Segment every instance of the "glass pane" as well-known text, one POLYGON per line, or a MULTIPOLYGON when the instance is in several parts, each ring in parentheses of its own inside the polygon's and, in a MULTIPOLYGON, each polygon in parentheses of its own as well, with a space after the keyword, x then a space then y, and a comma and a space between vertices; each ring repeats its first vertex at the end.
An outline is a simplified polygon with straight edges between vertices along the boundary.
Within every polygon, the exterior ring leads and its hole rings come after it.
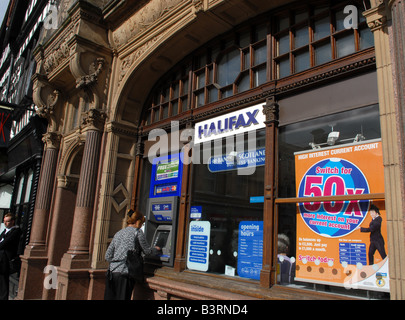
POLYGON ((162 92, 162 103, 167 102, 169 99, 169 95, 170 91, 168 87, 166 88, 164 88, 162 92))
POLYGON ((248 31, 244 31, 246 32, 241 33, 239 37, 239 45, 242 49, 250 44, 250 32, 248 31))
POLYGON ((315 22, 314 31, 314 40, 318 40, 330 35, 330 24, 329 17, 325 17, 325 18, 319 20, 315 22))
POLYGON ((226 98, 229 97, 233 95, 233 91, 231 87, 230 89, 223 90, 221 93, 222 98, 226 98))
POLYGON ((296 55, 295 58, 295 72, 299 72, 307 69, 310 68, 310 63, 309 52, 307 51, 296 55))
POLYGON ((173 103, 172 101, 172 116, 179 114, 178 113, 178 102, 176 99, 173 103))
POLYGON ((316 15, 326 11, 327 9, 328 11, 328 7, 326 6, 320 7, 322 6, 316 6, 314 9, 314 15, 316 15))
POLYGON ((183 82, 182 89, 182 93, 180 94, 184 95, 188 93, 188 84, 189 86, 188 78, 185 79, 181 82, 183 82))
POLYGON ((244 51, 244 69, 246 69, 250 68, 250 51, 246 51, 245 53, 244 51))
POLYGON ((170 105, 166 104, 162 106, 162 119, 160 120, 168 118, 169 112, 169 106, 170 105))
POLYGON ((204 92, 203 92, 196 94, 196 107, 199 107, 204 105, 204 92))
POLYGON ((267 81, 266 68, 265 66, 262 67, 254 71, 254 87, 256 87, 266 82, 267 81))
POLYGON ((181 104, 180 108, 181 107, 179 112, 182 112, 188 110, 188 97, 184 97, 186 98, 182 98, 181 100, 181 104))
POLYGON ((203 71, 196 75, 196 89, 203 88, 205 85, 205 71, 203 71))
POLYGON ((278 30, 280 31, 285 29, 289 27, 289 18, 287 17, 282 17, 284 18, 279 18, 278 27, 279 29, 278 30))
MULTIPOLYGON (((229 274, 229 270, 235 271, 235 276, 248 277, 244 274, 238 274, 238 248, 240 232, 240 223, 248 221, 250 226, 263 220, 263 203, 250 203, 250 198, 258 193, 263 192, 265 167, 263 165, 255 167, 255 172, 250 175, 240 175, 236 169, 219 172, 211 172, 206 164, 211 156, 229 154, 225 147, 229 142, 224 139, 217 142, 213 145, 206 145, 197 152, 193 153, 201 160, 193 161, 191 206, 201 206, 203 214, 202 219, 210 222, 210 238, 208 252, 209 256, 208 273, 223 274, 229 274)), ((264 138, 256 140, 256 146, 264 142, 264 138)), ((260 252, 254 253, 258 256, 262 254, 260 252)))
POLYGON ((308 44, 309 42, 309 36, 308 27, 304 27, 304 28, 297 30, 296 29, 295 36, 295 48, 298 48, 308 44))
POLYGON ((263 25, 256 26, 255 31, 255 42, 256 42, 260 40, 265 39, 267 35, 267 26, 265 24, 261 24, 263 25))
POLYGON ((233 51, 226 53, 221 59, 218 65, 218 69, 217 73, 218 83, 221 86, 225 86, 233 83, 240 72, 241 68, 240 50, 234 50, 233 51))
POLYGON ((289 75, 290 75, 290 63, 289 59, 285 59, 285 60, 280 61, 278 65, 278 77, 281 78, 285 77, 289 75))
MULTIPOLYGON (((297 165, 294 154, 296 152, 308 150, 309 148, 308 142, 324 143, 331 129, 328 124, 333 123, 343 139, 349 138, 352 139, 360 132, 368 139, 381 138, 380 129, 378 105, 352 110, 296 123, 285 126, 280 126, 278 138, 279 143, 278 166, 278 173, 279 189, 278 196, 282 198, 297 197, 296 188, 302 176, 298 177, 294 169, 297 165)), ((298 241, 302 234, 296 232, 297 228, 298 219, 301 220, 300 214, 296 214, 297 210, 297 204, 278 205, 278 228, 279 240, 282 240, 281 234, 288 235, 290 247, 286 257, 294 257, 298 266, 302 267, 302 263, 299 263, 299 256, 303 249, 298 241)), ((373 289, 369 287, 367 291, 360 289, 348 289, 335 285, 331 283, 327 286, 321 286, 299 281, 298 284, 308 288, 324 291, 339 293, 346 295, 357 295, 370 298, 369 297, 373 289)), ((325 272, 318 273, 317 281, 328 281, 330 273, 326 272, 327 264, 324 264, 325 272)), ((326 251, 321 254, 329 257, 333 256, 332 251, 340 245, 330 246, 328 243, 326 251)), ((382 299, 390 298, 388 296, 383 297, 381 292, 374 292, 382 299)), ((336 270, 341 267, 339 263, 335 263, 333 267, 336 270)), ((325 241, 323 235, 319 235, 320 242, 325 241)), ((347 141, 337 141, 342 145, 348 143, 347 141)), ((297 272, 295 276, 299 277, 299 268, 295 268, 297 272)), ((335 262, 339 259, 339 252, 337 252, 335 262)), ((284 268, 280 267, 281 279, 284 268)), ((378 254, 374 255, 379 258, 378 254)), ((314 250, 314 246, 310 249, 314 250)))
POLYGON ((25 197, 24 201, 25 203, 29 202, 31 193, 31 190, 33 178, 33 171, 30 169, 28 173, 27 184, 25 193, 25 197))
POLYGON ((360 48, 361 50, 364 49, 374 46, 374 38, 373 34, 368 27, 364 29, 360 30, 360 48))
POLYGON ((208 93, 208 97, 209 103, 214 102, 218 100, 218 89, 217 89, 214 87, 213 87, 209 89, 208 93))
POLYGON ((211 65, 208 70, 208 75, 207 84, 211 84, 214 83, 214 75, 213 66, 211 65))
POLYGON ((21 199, 23 187, 24 181, 24 177, 21 173, 20 179, 19 177, 18 189, 16 201, 16 204, 19 204, 20 203, 22 199, 21 199))
POLYGON ((150 110, 148 113, 147 121, 146 125, 150 125, 152 122, 151 115, 152 111, 150 110))
POLYGON ((308 13, 306 10, 305 12, 297 13, 295 15, 295 23, 303 22, 304 21, 308 20, 308 13))
POLYGON ((196 57, 196 64, 195 66, 197 69, 203 67, 207 64, 207 58, 206 54, 203 54, 203 55, 196 57))
POLYGON ((238 84, 238 92, 242 92, 247 90, 250 89, 250 78, 248 73, 246 72, 242 77, 238 84))
POLYGON ((336 39, 337 56, 338 58, 343 57, 350 54, 355 52, 355 44, 353 35, 349 35, 341 38, 336 39))
POLYGON ((173 98, 177 98, 179 95, 179 84, 177 81, 173 86, 173 98))
POLYGON ((359 13, 358 22, 361 23, 366 21, 366 19, 363 14, 365 12, 360 10, 357 12, 359 13))
POLYGON ((342 12, 344 11, 340 11, 335 13, 336 23, 336 31, 340 31, 345 29, 344 25, 344 21, 346 17, 346 15, 342 12))
POLYGON ((278 51, 278 55, 281 55, 287 52, 289 52, 290 48, 290 40, 289 35, 286 35, 280 38, 279 37, 278 44, 278 48, 277 46, 278 51))
POLYGON ((330 43, 327 43, 327 44, 320 46, 316 47, 315 50, 315 65, 320 65, 329 61, 332 60, 331 49, 330 43))
POLYGON ((267 61, 267 47, 268 46, 264 45, 263 46, 255 48, 254 51, 254 65, 258 65, 267 61))

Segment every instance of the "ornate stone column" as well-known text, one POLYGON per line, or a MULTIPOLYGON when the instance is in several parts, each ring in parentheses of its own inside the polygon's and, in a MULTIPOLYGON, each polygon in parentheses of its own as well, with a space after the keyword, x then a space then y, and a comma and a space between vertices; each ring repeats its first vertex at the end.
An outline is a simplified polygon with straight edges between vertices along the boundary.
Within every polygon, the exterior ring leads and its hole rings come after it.
POLYGON ((403 98, 399 101, 398 90, 404 90, 402 82, 402 88, 398 87, 403 78, 403 48, 400 43, 404 41, 404 33, 399 30, 404 29, 403 10, 403 1, 389 1, 393 12, 393 18, 391 22, 391 14, 387 5, 383 0, 370 0, 371 8, 364 12, 369 27, 374 34, 377 74, 380 116, 385 182, 385 199, 387 218, 388 249, 391 299, 405 299, 405 279, 400 266, 405 263, 404 216, 404 193, 403 168, 404 164, 403 145, 403 127, 399 123, 403 110, 403 98), (400 69, 402 64, 402 74, 400 69))
POLYGON ((277 254, 277 218, 275 212, 276 186, 276 173, 275 175, 276 165, 277 135, 278 129, 278 113, 279 107, 274 97, 269 97, 263 107, 263 112, 266 117, 266 138, 265 147, 266 151, 265 160, 264 196, 263 231, 263 264, 260 276, 260 285, 263 287, 268 288, 276 283, 276 266, 277 262, 276 258, 277 254))
MULTIPOLYGON (((101 138, 106 117, 104 113, 95 109, 91 109, 83 120, 84 132, 86 136, 85 144, 80 174, 80 178, 78 188, 71 239, 69 249, 67 253, 70 257, 77 256, 81 256, 85 259, 88 259, 89 253, 90 236, 93 217, 93 213, 96 185, 98 173, 98 168, 100 153, 101 138)), ((86 267, 90 266, 86 262, 86 267)))
POLYGON ((34 247, 41 250, 45 247, 48 222, 54 183, 60 140, 60 135, 52 132, 45 134, 43 140, 45 143, 45 153, 40 177, 40 181, 36 201, 32 229, 29 246, 32 248, 34 247))
POLYGON ((387 13, 388 19, 391 19, 391 27, 389 28, 390 42, 390 50, 393 68, 393 80, 394 106, 396 114, 397 129, 398 137, 397 137, 399 165, 399 176, 400 180, 396 186, 395 202, 397 206, 393 207, 395 211, 392 212, 392 221, 389 232, 394 231, 393 244, 389 247, 390 251, 390 265, 393 260, 393 266, 390 270, 391 299, 405 300, 405 276, 400 267, 405 264, 405 130, 405 32, 405 3, 401 0, 391 0, 387 3, 391 18, 387 13))
POLYGON ((55 295, 55 299, 60 300, 68 300, 73 299, 84 300, 88 299, 88 291, 90 280, 89 272, 91 267, 90 254, 90 246, 91 230, 93 218, 95 195, 100 155, 101 140, 106 116, 104 112, 94 109, 90 109, 85 116, 83 120, 83 133, 86 135, 77 194, 70 242, 68 251, 63 255, 58 273, 58 287, 55 295))
POLYGON ((43 283, 43 270, 46 265, 48 260, 46 242, 48 231, 48 224, 52 198, 53 192, 60 140, 60 135, 54 132, 48 132, 43 138, 45 145, 43 160, 42 164, 38 189, 33 217, 33 221, 29 244, 26 247, 24 254, 21 258, 22 263, 19 286, 19 290, 17 299, 40 299, 42 295, 43 283))

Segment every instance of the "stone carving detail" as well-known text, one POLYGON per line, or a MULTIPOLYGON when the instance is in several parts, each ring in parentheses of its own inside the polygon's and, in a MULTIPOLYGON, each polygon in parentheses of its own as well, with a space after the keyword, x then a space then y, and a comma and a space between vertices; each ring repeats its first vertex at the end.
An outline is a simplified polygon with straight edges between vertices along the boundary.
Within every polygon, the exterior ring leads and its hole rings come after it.
POLYGON ((204 10, 204 1, 202 0, 193 0, 193 5, 196 13, 197 13, 204 10))
POLYGON ((107 117, 105 113, 102 111, 95 109, 90 109, 90 110, 86 112, 83 118, 82 122, 82 126, 85 127, 92 129, 92 130, 103 131, 104 124, 107 117))
POLYGON ((129 204, 129 200, 130 196, 129 193, 122 183, 120 183, 114 191, 113 191, 111 199, 112 204, 117 212, 119 213, 123 209, 129 204), (117 199, 125 199, 119 203, 118 204, 117 199))
POLYGON ((114 46, 118 47, 126 43, 135 36, 145 30, 149 27, 156 21, 168 12, 178 4, 185 0, 152 0, 141 10, 128 20, 128 22, 117 29, 113 34, 113 38, 114 46))
POLYGON ((45 105, 42 105, 38 106, 37 114, 41 117, 48 119, 49 119, 53 116, 55 107, 58 102, 60 93, 58 90, 54 90, 52 93, 47 96, 47 101, 45 105))
POLYGON ((385 16, 378 19, 376 19, 367 23, 368 26, 373 32, 378 29, 383 27, 385 24, 387 20, 385 16))
POLYGON ((43 66, 45 73, 48 75, 57 67, 60 65, 69 58, 70 54, 70 49, 68 45, 69 41, 73 38, 75 32, 71 31, 64 37, 63 36, 63 40, 51 53, 47 54, 47 55, 44 61, 43 66))
POLYGON ((277 122, 279 117, 279 106, 274 97, 271 97, 266 99, 266 103, 267 104, 263 105, 263 115, 264 113, 266 119, 265 123, 267 124, 268 123, 277 122))
POLYGON ((87 75, 83 76, 76 80, 76 88, 82 89, 83 88, 88 87, 97 82, 98 76, 102 70, 103 67, 105 62, 105 59, 101 58, 97 58, 94 62, 90 64, 89 69, 89 75, 87 75))
POLYGON ((44 134, 42 139, 45 145, 45 148, 48 149, 59 149, 60 144, 61 140, 61 135, 57 133, 53 132, 49 132, 45 134, 44 134))
POLYGON ((122 60, 118 81, 119 85, 123 79, 128 71, 131 67, 139 58, 139 57, 155 44, 162 36, 162 34, 151 39, 144 44, 140 47, 134 52, 130 55, 126 57, 122 60))

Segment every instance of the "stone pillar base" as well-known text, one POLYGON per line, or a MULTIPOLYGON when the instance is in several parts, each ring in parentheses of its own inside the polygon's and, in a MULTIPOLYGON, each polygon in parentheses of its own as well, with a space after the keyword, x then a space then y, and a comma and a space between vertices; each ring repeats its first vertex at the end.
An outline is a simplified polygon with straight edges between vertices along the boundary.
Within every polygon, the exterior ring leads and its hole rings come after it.
POLYGON ((17 300, 21 300, 42 299, 42 297, 44 286, 44 275, 43 271, 47 264, 48 260, 47 256, 32 256, 32 257, 23 255, 25 256, 21 256, 21 270, 19 284, 18 294, 16 298, 17 300))
POLYGON ((55 300, 88 300, 89 283, 90 281, 89 273, 89 269, 81 269, 69 270, 61 268, 58 268, 58 283, 56 291, 55 300))
POLYGON ((104 269, 94 270, 94 269, 89 271, 90 275, 90 282, 88 298, 90 300, 104 300, 104 296, 106 277, 106 269, 104 269))
POLYGON ((65 253, 61 260, 61 269, 71 270, 76 269, 90 269, 91 266, 89 254, 77 254, 66 252, 68 253, 65 253))
POLYGON ((90 283, 90 258, 88 254, 83 254, 77 255, 69 253, 65 253, 61 261, 61 265, 58 269, 58 282, 54 300, 88 300, 88 296, 90 283))

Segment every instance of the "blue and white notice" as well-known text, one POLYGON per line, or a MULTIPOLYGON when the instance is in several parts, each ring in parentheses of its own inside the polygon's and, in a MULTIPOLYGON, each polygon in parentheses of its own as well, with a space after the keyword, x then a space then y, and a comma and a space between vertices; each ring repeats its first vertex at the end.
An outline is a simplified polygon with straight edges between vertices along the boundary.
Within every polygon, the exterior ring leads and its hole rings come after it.
POLYGON ((238 262, 237 271, 239 276, 252 279, 260 280, 260 272, 262 268, 263 252, 263 221, 242 221, 239 225, 238 252, 238 262))
POLYGON ((208 271, 209 259, 210 236, 211 226, 209 221, 191 221, 190 224, 189 236, 188 249, 187 268, 191 270, 201 271, 205 272, 208 271))

